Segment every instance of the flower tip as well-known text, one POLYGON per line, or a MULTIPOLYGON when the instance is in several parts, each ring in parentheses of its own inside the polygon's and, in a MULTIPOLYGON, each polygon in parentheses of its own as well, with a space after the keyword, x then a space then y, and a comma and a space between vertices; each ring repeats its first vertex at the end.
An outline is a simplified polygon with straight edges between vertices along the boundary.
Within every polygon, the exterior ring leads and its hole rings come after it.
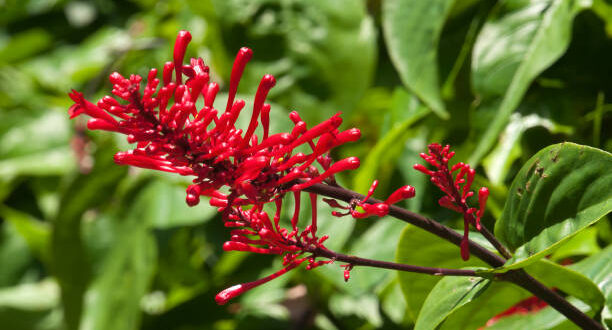
POLYGON ((250 48, 246 47, 241 47, 237 55, 246 61, 248 61, 252 58, 253 52, 250 48))
POLYGON ((186 199, 186 203, 191 207, 198 205, 200 200, 199 196, 194 194, 187 194, 186 199))
POLYGON ((186 40, 188 41, 186 42, 190 42, 192 37, 189 31, 185 30, 181 30, 178 32, 177 39, 186 40))
POLYGON ((242 285, 238 283, 238 285, 233 286, 222 291, 215 296, 215 300, 218 305, 224 305, 230 300, 243 293, 244 289, 242 285))
POLYGON ((338 127, 339 127, 342 122, 342 118, 340 117, 340 113, 337 113, 329 119, 332 126, 337 128, 338 127))
POLYGON ((360 129, 356 128, 351 128, 349 131, 350 136, 351 136, 356 140, 360 139, 361 135, 361 133, 360 129))
POLYGON ((120 165, 124 164, 125 161, 128 156, 127 152, 118 152, 113 156, 114 162, 120 165))
POLYGON ((346 159, 344 160, 346 160, 345 165, 346 163, 346 169, 356 169, 360 166, 360 162, 359 158, 355 157, 350 157, 346 159))
POLYGON ((78 104, 76 103, 71 106, 70 107, 68 111, 69 117, 71 119, 73 119, 79 115, 84 112, 82 107, 78 104))
POLYGON ((269 89, 275 86, 276 82, 276 80, 274 76, 270 74, 265 74, 262 79, 261 82, 261 84, 265 86, 268 90, 269 89))

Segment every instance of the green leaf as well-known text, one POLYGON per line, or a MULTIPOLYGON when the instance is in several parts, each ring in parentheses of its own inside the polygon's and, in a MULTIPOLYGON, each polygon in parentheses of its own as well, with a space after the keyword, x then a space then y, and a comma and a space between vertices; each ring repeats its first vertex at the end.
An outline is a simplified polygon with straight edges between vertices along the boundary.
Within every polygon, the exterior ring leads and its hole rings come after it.
MULTIPOLYGON (((428 109, 421 107, 414 111, 413 115, 401 123, 397 124, 381 139, 377 143, 369 152, 354 179, 354 187, 355 191, 365 193, 370 187, 374 179, 376 179, 382 165, 389 164, 394 164, 403 149, 403 143, 412 133, 408 128, 417 121, 429 113, 428 109)), ((393 171, 386 169, 388 174, 393 171)))
MULTIPOLYGON (((486 264, 474 257, 465 262, 460 258, 460 252, 457 246, 419 228, 409 225, 402 231, 396 251, 396 262, 401 263, 422 266, 448 268, 459 268, 469 266, 486 266, 486 264)), ((420 274, 408 272, 398 272, 398 278, 406 300, 407 306, 406 311, 411 319, 415 320, 426 297, 440 279, 440 277, 424 274, 420 274)), ((472 239, 478 236, 472 234, 472 239)))
POLYGON ((552 133, 572 133, 573 127, 562 126, 555 123, 549 119, 541 117, 536 114, 532 114, 524 116, 514 112, 511 116, 510 121, 504 130, 497 145, 483 161, 483 166, 491 182, 498 185, 503 183, 514 161, 519 158, 522 152, 519 142, 524 132, 529 129, 538 126, 544 127, 552 133))
POLYGON ((127 219, 117 220, 118 224, 112 250, 108 254, 98 276, 93 282, 86 295, 87 298, 80 329, 109 329, 126 330, 139 328, 141 314, 140 307, 141 299, 147 291, 156 267, 156 249, 155 242, 146 222, 141 221, 146 209, 147 202, 141 202, 146 198, 141 195, 140 200, 135 203, 127 219))
POLYGON ((598 230, 594 227, 589 227, 575 235, 566 243, 565 243, 552 254, 550 258, 552 261, 559 262, 567 258, 575 256, 590 256, 601 251, 601 247, 598 245, 597 240, 598 230))
POLYGON ((186 194, 185 187, 168 183, 164 180, 155 180, 143 190, 139 192, 139 197, 142 198, 143 212, 142 219, 150 222, 152 226, 161 229, 165 229, 178 226, 184 226, 200 224, 205 222, 217 214, 216 210, 208 204, 207 199, 202 198, 201 203, 194 207, 190 207, 186 204, 185 199, 186 194))
POLYGON ((77 176, 63 191, 57 215, 53 222, 51 245, 52 269, 60 285, 64 316, 67 330, 77 330, 81 315, 84 293, 89 281, 91 271, 81 235, 81 217, 86 210, 102 204, 112 197, 111 190, 116 185, 118 180, 126 174, 127 168, 117 166, 113 161, 113 149, 111 145, 102 143, 98 146, 101 151, 95 158, 96 162, 90 174, 77 176))
POLYGON ((612 327, 612 283, 611 279, 612 269, 612 246, 609 246, 599 253, 589 257, 575 264, 568 266, 568 268, 572 269, 584 275, 595 282, 605 297, 605 304, 604 309, 601 314, 602 316, 602 320, 610 327, 612 327))
POLYGON ((477 121, 478 143, 468 163, 476 166, 494 144, 514 110, 516 109, 532 81, 545 69, 555 62, 566 50, 570 42, 573 18, 584 8, 583 1, 547 0, 508 0, 500 3, 486 22, 480 33, 473 50, 472 63, 472 74, 474 91, 482 102, 474 117, 477 121))
MULTIPOLYGON (((555 329, 556 330, 575 330, 579 329, 576 325, 572 323, 556 310, 548 306, 535 313, 521 314, 510 315, 502 318, 495 323, 485 328, 487 330, 513 330, 518 329, 541 330, 555 329)), ((570 299, 567 300, 574 305, 578 309, 584 312, 588 311, 588 306, 575 299, 570 299)))
MULTIPOLYGON (((364 233, 355 240, 349 252, 352 255, 357 255, 361 257, 387 261, 392 261, 395 250, 395 243, 399 237, 405 224, 398 221, 385 217, 380 219, 372 218, 376 222, 364 233)), ((367 267, 355 267, 348 282, 343 281, 343 268, 341 268, 334 264, 319 268, 321 273, 339 288, 343 291, 358 296, 374 290, 382 284, 384 285, 389 278, 393 276, 393 272, 389 272, 382 269, 367 267)), ((336 223, 343 227, 347 225, 346 221, 354 222, 354 219, 340 218, 335 218, 336 223)), ((329 241, 335 238, 331 234, 329 241)), ((320 229, 320 232, 327 232, 320 229)))
POLYGON ((0 289, 0 324, 12 330, 46 330, 61 329, 61 319, 55 316, 59 311, 59 288, 56 282, 49 278, 47 278, 39 282, 19 284, 15 286, 0 289))
MULTIPOLYGON (((597 285, 606 298, 606 305, 602 313, 602 318, 610 327, 612 319, 612 281, 610 281, 610 275, 612 272, 612 246, 610 246, 603 251, 567 267, 582 274, 587 277, 597 285)), ((525 329, 533 330, 558 329, 576 329, 577 327, 568 321, 567 318, 551 307, 546 307, 537 312, 524 315, 513 315, 505 317, 499 320, 493 325, 486 328, 488 330, 502 330, 525 329)), ((568 301, 584 312, 588 312, 590 310, 589 306, 569 297, 568 301)))
POLYGON ((68 145, 70 126, 68 117, 63 113, 52 111, 17 114, 11 111, 0 112, 0 138, 3 142, 0 146, 0 176, 7 180, 20 175, 39 175, 37 176, 64 174, 72 171, 75 167, 74 156, 68 145))
POLYGON ((563 143, 544 148, 531 158, 522 168, 513 182, 501 217, 495 227, 495 235, 511 249, 515 251, 514 257, 505 264, 504 269, 513 269, 523 267, 548 254, 574 235, 596 222, 612 210, 612 192, 609 188, 612 184, 612 156, 608 153, 594 148, 568 143, 563 143))
POLYGON ((48 48, 52 43, 52 36, 46 29, 40 28, 33 28, 13 35, 7 44, 0 48, 0 64, 15 62, 27 58, 48 48))
POLYGON ((447 318, 439 329, 446 330, 472 330, 481 328, 490 318, 504 311, 520 301, 530 296, 530 293, 515 285, 507 282, 494 281, 485 292, 481 294, 478 298, 453 311, 447 318))
POLYGON ((25 240, 32 251, 43 261, 47 262, 49 257, 48 253, 49 249, 50 228, 47 223, 41 221, 28 214, 15 210, 3 205, 0 205, 0 215, 7 221, 11 222, 17 231, 25 240))
POLYGON ((565 267, 545 259, 541 259, 525 268, 528 273, 549 287, 555 287, 560 290, 583 301, 590 306, 593 310, 598 311, 604 304, 604 296, 595 283, 585 276, 567 267, 565 267))
POLYGON ((451 10, 455 1, 449 0, 415 1, 388 0, 383 2, 382 17, 384 34, 390 56, 404 84, 416 94, 439 116, 446 120, 449 116, 440 95, 440 86, 438 74, 437 51, 438 43, 445 21, 451 10))
POLYGON ((379 295, 381 303, 381 307, 387 316, 397 324, 403 324, 408 319, 405 312, 406 310, 406 303, 398 280, 394 279, 383 289, 379 295))
POLYGON ((0 266, 0 288, 18 284, 27 270, 29 265, 33 262, 32 254, 25 240, 12 223, 8 222, 0 226, 0 266))
MULTIPOLYGON (((377 55, 376 38, 377 34, 373 20, 367 13, 364 1, 344 0, 333 1, 321 0, 299 0, 295 1, 273 0, 250 2, 239 0, 211 0, 218 22, 226 32, 237 29, 252 37, 247 39, 242 35, 232 35, 232 42, 227 49, 247 44, 255 50, 253 60, 245 71, 245 77, 241 83, 241 89, 245 88, 254 92, 261 76, 267 72, 277 77, 277 86, 271 93, 271 97, 281 104, 299 108, 305 121, 318 120, 339 111, 349 114, 363 95, 373 78, 377 55)), ((229 69, 224 74, 229 75, 229 69)))
POLYGON ((451 314, 462 306, 479 297, 489 286, 491 281, 487 279, 475 277, 456 277, 448 276, 439 281, 430 293, 424 303, 415 325, 415 330, 434 329, 446 319, 451 314))

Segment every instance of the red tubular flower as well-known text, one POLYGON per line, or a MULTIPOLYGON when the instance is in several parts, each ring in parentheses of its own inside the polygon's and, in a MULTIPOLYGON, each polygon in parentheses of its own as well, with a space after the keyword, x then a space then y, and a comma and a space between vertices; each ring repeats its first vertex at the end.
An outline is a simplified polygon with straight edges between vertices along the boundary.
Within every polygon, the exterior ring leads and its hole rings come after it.
POLYGON ((481 226, 480 221, 484 213, 489 192, 486 187, 482 187, 478 192, 479 209, 468 206, 467 199, 475 194, 470 189, 475 176, 475 171, 468 165, 461 162, 454 165, 449 169, 448 163, 455 153, 450 150, 450 146, 447 145, 443 147, 440 144, 434 143, 428 146, 428 154, 421 153, 420 157, 435 168, 435 171, 430 170, 422 164, 415 164, 413 168, 431 177, 431 182, 447 195, 439 198, 439 205, 456 212, 463 214, 464 222, 464 234, 463 239, 460 245, 461 249, 461 255, 464 260, 469 260, 469 225, 471 224, 475 226, 477 230, 481 230, 481 226), (458 172, 453 178, 453 173, 458 172))
MULTIPOLYGON (((390 206, 402 200, 414 197, 415 195, 415 188, 407 185, 400 188, 395 191, 382 203, 372 203, 368 202, 378 185, 378 180, 375 180, 372 184, 365 197, 360 201, 356 201, 350 204, 352 205, 346 207, 339 205, 336 201, 323 199, 332 207, 349 210, 345 213, 341 213, 336 211, 332 211, 332 215, 339 217, 351 214, 350 215, 354 218, 364 218, 372 216, 382 217, 388 214, 390 206), (357 207, 359 207, 362 212, 358 211, 357 207)), ((338 162, 333 165, 339 164, 338 162)))
MULTIPOLYGON (((353 157, 334 162, 329 155, 331 149, 360 138, 360 131, 355 128, 340 132, 338 128, 343 121, 338 114, 309 129, 296 111, 288 115, 295 127, 289 132, 269 135, 270 105, 266 103, 267 95, 276 82, 272 75, 263 76, 256 93, 249 124, 245 131, 235 125, 245 106, 244 100, 236 99, 239 82, 253 52, 246 47, 239 50, 232 68, 227 103, 223 112, 213 108, 220 85, 210 81, 210 71, 201 58, 191 58, 188 65, 184 64, 184 57, 192 35, 186 31, 180 31, 176 39, 172 60, 163 66, 160 79, 156 69, 151 69, 145 82, 139 75, 123 76, 116 72, 109 76, 114 97, 106 96, 95 104, 85 100, 81 93, 73 91, 69 95, 74 102, 68 111, 71 118, 84 114, 91 117, 88 123, 89 129, 103 130, 125 134, 128 142, 137 144, 133 150, 118 152, 114 158, 117 164, 126 165, 193 176, 193 184, 186 189, 186 202, 190 207, 200 203, 200 196, 208 196, 210 205, 222 212, 225 226, 232 229, 231 239, 222 246, 227 251, 245 251, 254 253, 282 255, 285 268, 263 279, 229 288, 217 295, 216 301, 221 304, 244 292, 279 276, 305 262, 308 270, 331 262, 317 261, 312 251, 322 248, 327 236, 317 237, 316 195, 310 195, 312 217, 309 224, 302 229, 298 226, 301 191, 315 184, 335 183, 335 173, 358 168, 360 159, 353 157), (280 218, 283 196, 292 191, 295 197, 294 214, 291 220, 291 231, 280 227, 280 218), (272 220, 263 210, 267 203, 276 203, 276 212, 272 220), (311 154, 295 153, 294 149, 307 144, 312 150, 311 154), (260 122, 263 130, 261 138, 255 133, 260 122), (203 100, 203 108, 197 109, 198 100, 203 100)), ((378 215, 386 214, 384 207, 364 204, 364 208, 378 215)), ((386 203, 391 204, 411 194, 405 191, 393 195, 386 203)))

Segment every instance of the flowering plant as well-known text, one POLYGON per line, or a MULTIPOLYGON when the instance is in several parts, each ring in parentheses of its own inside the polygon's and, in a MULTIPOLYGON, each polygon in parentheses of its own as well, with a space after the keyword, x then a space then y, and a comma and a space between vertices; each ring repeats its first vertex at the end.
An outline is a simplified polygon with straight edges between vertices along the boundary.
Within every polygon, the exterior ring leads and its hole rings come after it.
MULTIPOLYGON (((135 149, 114 154, 116 163, 193 177, 193 183, 186 188, 186 204, 196 206, 204 195, 221 214, 224 226, 229 229, 229 240, 223 244, 224 251, 238 251, 281 256, 283 268, 261 279, 233 286, 216 295, 217 304, 224 304, 241 294, 276 278, 305 263, 308 270, 336 262, 343 263, 345 281, 349 280, 351 270, 358 265, 437 275, 480 278, 476 294, 484 290, 491 280, 508 281, 524 288, 555 308, 577 324, 594 328, 602 328, 601 324, 582 313, 562 297, 529 275, 520 265, 522 252, 509 238, 514 253, 481 223, 490 191, 484 186, 478 190, 477 208, 469 205, 476 171, 465 163, 448 164, 455 154, 448 146, 430 143, 428 153, 419 155, 435 169, 417 163, 414 168, 430 177, 431 182, 445 194, 438 200, 439 205, 462 215, 464 228, 463 235, 431 219, 398 207, 396 203, 415 196, 416 189, 408 184, 396 190, 383 201, 372 198, 379 181, 375 181, 365 196, 343 188, 335 179, 336 174, 359 167, 359 158, 351 157, 336 161, 329 154, 334 148, 360 139, 360 129, 339 130, 342 120, 339 113, 314 126, 305 122, 295 110, 288 115, 294 126, 290 132, 274 133, 269 131, 271 105, 266 103, 266 97, 276 82, 272 75, 264 75, 255 94, 248 126, 243 130, 236 125, 240 115, 245 116, 246 101, 236 98, 240 78, 253 54, 249 48, 240 49, 234 62, 229 83, 229 92, 224 111, 215 109, 215 99, 221 87, 210 79, 210 71, 201 58, 194 58, 184 65, 184 56, 191 37, 188 31, 180 31, 176 39, 173 60, 163 66, 160 80, 156 69, 151 69, 141 92, 142 77, 133 74, 127 78, 116 72, 109 75, 115 97, 105 96, 95 104, 86 100, 80 92, 72 91, 69 96, 74 102, 69 111, 71 118, 84 114, 91 117, 86 124, 89 129, 116 132, 126 135, 129 143, 135 144, 135 149), (389 216, 414 224, 460 247, 460 257, 467 261, 471 253, 494 268, 486 269, 452 269, 411 265, 368 259, 347 255, 328 249, 324 244, 331 237, 318 232, 317 213, 318 194, 326 197, 321 199, 333 208, 344 210, 331 212, 336 217, 350 216, 354 219, 389 216), (286 194, 294 198, 290 227, 283 227, 281 220, 286 194), (302 193, 307 193, 310 201, 311 216, 306 226, 300 214, 302 193), (494 247, 494 252, 469 239, 470 227, 475 229, 494 247), (255 134, 260 124, 262 135, 255 134)), ((573 157, 575 146, 562 146, 547 150, 552 169, 559 160, 573 157)), ((556 173, 544 171, 544 158, 534 159, 535 173, 530 167, 521 175, 530 177, 531 172, 543 179, 556 173)), ((524 212, 519 202, 509 201, 510 209, 515 202, 515 212, 524 212)), ((522 187, 512 187, 520 193, 522 187)))

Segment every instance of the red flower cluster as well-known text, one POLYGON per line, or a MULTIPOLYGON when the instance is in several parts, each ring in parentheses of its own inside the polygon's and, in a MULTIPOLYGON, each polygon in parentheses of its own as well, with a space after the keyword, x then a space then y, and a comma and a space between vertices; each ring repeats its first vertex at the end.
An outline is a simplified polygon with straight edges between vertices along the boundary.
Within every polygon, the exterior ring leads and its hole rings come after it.
MULTIPOLYGON (((74 102, 69 111, 71 118, 83 114, 89 115, 88 128, 117 132, 127 135, 128 142, 137 144, 134 150, 116 153, 114 160, 119 164, 195 176, 193 184, 188 187, 186 201, 191 206, 198 204, 201 196, 210 196, 210 204, 223 213, 224 226, 232 228, 231 239, 222 246, 227 251, 233 250, 282 255, 285 268, 260 280, 231 287, 218 294, 215 300, 220 304, 252 288, 284 274, 306 261, 308 270, 332 261, 316 261, 313 252, 317 249, 324 249, 323 243, 328 237, 317 237, 316 195, 310 194, 312 213, 311 223, 302 230, 298 228, 300 208, 300 192, 314 184, 327 183, 335 184, 334 174, 359 167, 359 158, 351 157, 334 162, 328 152, 339 145, 359 139, 360 131, 355 128, 343 131, 337 130, 342 121, 338 114, 309 129, 296 111, 288 114, 294 125, 292 132, 269 135, 270 105, 265 103, 268 92, 275 84, 275 78, 268 74, 262 78, 256 93, 249 124, 245 132, 235 125, 245 105, 245 100, 235 100, 238 84, 253 51, 245 47, 239 50, 232 69, 227 103, 222 114, 213 105, 220 86, 210 80, 209 69, 201 58, 191 59, 189 65, 183 64, 186 48, 191 39, 190 32, 180 31, 176 40, 173 62, 167 62, 163 67, 161 81, 155 68, 150 70, 143 93, 141 89, 142 78, 136 74, 126 78, 115 72, 110 75, 114 95, 121 100, 106 96, 95 104, 85 100, 81 93, 74 91, 69 94, 74 102), (295 196, 295 206, 290 231, 279 225, 283 198, 290 190, 295 196), (264 205, 274 202, 277 210, 272 220, 264 210, 264 205), (304 144, 313 151, 307 154, 293 151, 304 144), (261 139, 254 133, 260 122, 263 132, 261 139), (196 105, 201 96, 204 106, 199 110, 196 105)), ((389 205, 414 194, 414 188, 410 187, 393 194, 385 203, 370 205, 364 201, 359 204, 367 213, 386 214, 389 205)))
POLYGON ((443 147, 439 144, 435 143, 428 146, 429 154, 421 153, 420 157, 438 170, 433 171, 421 164, 413 165, 415 169, 431 177, 431 182, 435 184, 446 195, 439 199, 439 205, 462 214, 464 219, 464 235, 461 244, 461 255, 464 260, 469 260, 469 246, 468 237, 470 224, 474 225, 477 230, 481 230, 480 220, 484 213, 487 199, 489 194, 488 188, 482 187, 478 193, 479 209, 469 206, 466 199, 473 196, 474 192, 470 190, 475 174, 475 170, 468 165, 461 162, 457 163, 449 169, 448 163, 455 153, 454 151, 450 151, 450 145, 443 147), (455 171, 459 171, 454 178, 453 175, 455 171))

